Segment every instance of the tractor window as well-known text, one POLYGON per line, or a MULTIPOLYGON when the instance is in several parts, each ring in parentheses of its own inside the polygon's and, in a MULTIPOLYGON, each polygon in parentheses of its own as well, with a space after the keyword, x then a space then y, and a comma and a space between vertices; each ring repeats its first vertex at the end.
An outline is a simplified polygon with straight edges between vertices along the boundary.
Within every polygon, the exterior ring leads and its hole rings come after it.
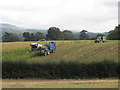
POLYGON ((33 45, 32 48, 37 48, 37 46, 35 45, 33 45))

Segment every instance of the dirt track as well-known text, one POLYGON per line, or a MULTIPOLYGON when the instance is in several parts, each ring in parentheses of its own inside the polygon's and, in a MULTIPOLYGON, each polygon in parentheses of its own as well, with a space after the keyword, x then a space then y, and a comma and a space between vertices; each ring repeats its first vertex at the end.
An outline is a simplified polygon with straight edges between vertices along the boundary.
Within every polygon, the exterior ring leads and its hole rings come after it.
MULTIPOLYGON (((38 79, 34 80, 26 80, 28 79, 23 80, 19 79, 20 80, 13 80, 5 79, 4 81, 3 79, 2 86, 5 87, 34 87, 35 86, 36 88, 36 84, 38 88, 40 85, 45 85, 43 86, 48 85, 52 85, 50 86, 55 85, 69 85, 67 84, 73 85, 71 84, 80 85, 85 85, 83 84, 94 85, 95 86, 97 84, 103 84, 104 82, 104 84, 108 83, 109 84, 114 83, 118 83, 118 80, 116 79, 110 79, 98 80, 100 79, 96 80, 65 80, 67 79, 61 80, 36 80, 38 79)), ((116 86, 117 89, 117 85, 114 86, 115 87, 116 86)), ((109 85, 108 86, 109 88, 109 85)))

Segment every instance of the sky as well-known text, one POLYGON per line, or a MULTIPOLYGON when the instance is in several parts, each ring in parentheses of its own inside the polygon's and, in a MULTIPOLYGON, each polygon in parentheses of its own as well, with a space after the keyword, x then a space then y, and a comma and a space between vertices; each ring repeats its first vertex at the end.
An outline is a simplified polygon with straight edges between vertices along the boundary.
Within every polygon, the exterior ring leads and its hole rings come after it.
POLYGON ((34 28, 45 29, 45 30, 50 28, 48 27, 57 27, 61 29, 59 30, 65 30, 80 31, 84 29, 85 30, 92 32, 107 32, 114 29, 114 27, 118 25, 118 4, 119 0, 0 0, 0 23, 6 23, 14 25, 25 28, 34 28))

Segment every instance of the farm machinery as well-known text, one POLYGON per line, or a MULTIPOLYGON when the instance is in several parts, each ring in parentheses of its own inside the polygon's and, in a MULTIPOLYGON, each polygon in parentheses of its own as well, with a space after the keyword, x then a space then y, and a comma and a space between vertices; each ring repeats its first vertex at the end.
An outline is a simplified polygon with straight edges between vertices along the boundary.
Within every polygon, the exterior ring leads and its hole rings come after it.
POLYGON ((97 43, 104 42, 102 43, 106 42, 106 37, 104 36, 98 36, 95 41, 95 43, 97 43))
POLYGON ((55 52, 56 47, 56 43, 52 42, 47 42, 49 43, 45 43, 43 47, 42 44, 34 43, 30 44, 31 48, 31 51, 37 51, 38 53, 38 55, 44 55, 45 56, 50 54, 51 53, 55 52))
POLYGON ((31 43, 30 45, 31 47, 31 51, 33 51, 37 50, 42 47, 42 44, 35 43, 31 43))

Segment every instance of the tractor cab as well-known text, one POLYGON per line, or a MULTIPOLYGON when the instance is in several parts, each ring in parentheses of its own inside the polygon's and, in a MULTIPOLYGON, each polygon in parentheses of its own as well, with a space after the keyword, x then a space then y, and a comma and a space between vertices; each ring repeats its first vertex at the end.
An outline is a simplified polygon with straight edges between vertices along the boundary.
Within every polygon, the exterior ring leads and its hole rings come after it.
POLYGON ((37 50, 42 47, 42 44, 35 43, 31 43, 30 45, 31 47, 31 51, 37 50))

